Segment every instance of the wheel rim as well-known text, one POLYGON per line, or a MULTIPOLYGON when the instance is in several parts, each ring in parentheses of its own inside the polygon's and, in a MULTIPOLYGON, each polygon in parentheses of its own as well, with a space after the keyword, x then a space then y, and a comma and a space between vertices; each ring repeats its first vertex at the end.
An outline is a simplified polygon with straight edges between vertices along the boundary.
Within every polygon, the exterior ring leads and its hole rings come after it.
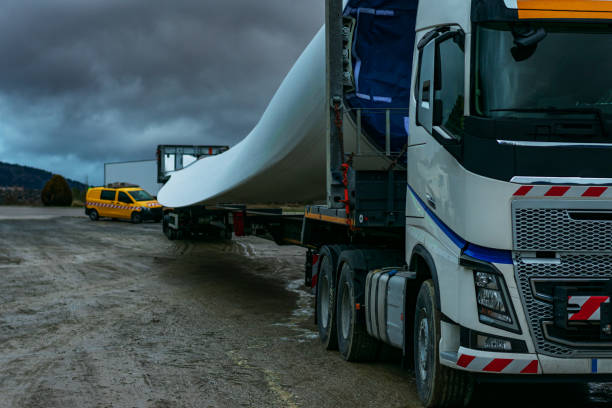
POLYGON ((329 283, 327 277, 325 275, 320 278, 319 296, 320 298, 320 318, 321 324, 323 328, 327 328, 329 323, 329 283))
POLYGON ((349 294, 350 289, 349 285, 345 283, 343 293, 341 307, 341 324, 342 334, 345 339, 349 337, 350 332, 351 312, 351 307, 350 292, 349 294))
MULTIPOLYGON (((430 337, 429 322, 426 315, 424 315, 421 319, 419 323, 418 338, 418 369, 421 379, 425 381, 428 377, 429 365, 429 361, 430 337)), ((424 309, 421 314, 426 314, 424 309)))

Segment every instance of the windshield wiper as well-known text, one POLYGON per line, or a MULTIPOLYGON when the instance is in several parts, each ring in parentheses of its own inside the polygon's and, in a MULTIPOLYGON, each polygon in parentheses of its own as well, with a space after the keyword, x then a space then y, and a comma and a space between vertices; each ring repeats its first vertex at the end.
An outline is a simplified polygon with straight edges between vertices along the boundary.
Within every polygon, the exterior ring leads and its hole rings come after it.
POLYGON ((507 112, 530 113, 538 113, 561 114, 592 114, 596 116, 600 124, 602 132, 602 137, 607 138, 606 122, 602 110, 598 108, 562 108, 548 107, 546 108, 511 108, 493 109, 489 112, 507 112))

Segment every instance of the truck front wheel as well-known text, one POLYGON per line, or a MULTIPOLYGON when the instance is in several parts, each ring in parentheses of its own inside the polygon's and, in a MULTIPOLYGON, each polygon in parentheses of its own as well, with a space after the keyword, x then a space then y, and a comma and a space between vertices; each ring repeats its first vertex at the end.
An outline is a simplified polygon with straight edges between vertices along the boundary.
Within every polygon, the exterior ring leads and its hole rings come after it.
POLYGON ((424 406, 428 408, 435 408, 461 406, 466 406, 471 399, 473 388, 473 380, 468 374, 442 366, 439 361, 440 323, 440 313, 435 304, 435 292, 433 280, 426 280, 421 287, 417 299, 414 324, 414 350, 415 374, 418 394, 424 406))
POLYGON ((337 318, 338 346, 340 353, 345 360, 354 362, 363 361, 370 361, 376 358, 379 344, 378 341, 369 335, 365 326, 365 322, 360 321, 356 306, 363 292, 362 284, 356 278, 352 267, 346 262, 342 268, 341 274, 338 286, 338 293, 336 314, 337 318))
POLYGON ((337 337, 335 321, 335 302, 336 298, 335 294, 336 290, 334 276, 335 260, 329 247, 322 247, 320 255, 320 266, 318 274, 316 303, 317 322, 320 340, 327 350, 333 350, 337 348, 337 337))

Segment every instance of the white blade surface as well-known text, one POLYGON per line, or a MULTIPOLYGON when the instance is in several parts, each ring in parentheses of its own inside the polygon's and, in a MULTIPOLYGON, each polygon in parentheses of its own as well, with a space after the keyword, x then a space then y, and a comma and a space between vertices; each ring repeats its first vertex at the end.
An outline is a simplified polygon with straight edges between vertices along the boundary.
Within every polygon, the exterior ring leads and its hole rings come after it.
POLYGON ((323 27, 303 53, 282 83, 257 125, 245 139, 225 153, 199 160, 183 170, 175 172, 158 194, 158 201, 167 207, 180 207, 203 203, 273 203, 308 202, 325 198, 326 186, 325 172, 326 168, 325 125, 326 121, 325 96, 325 31, 323 27))

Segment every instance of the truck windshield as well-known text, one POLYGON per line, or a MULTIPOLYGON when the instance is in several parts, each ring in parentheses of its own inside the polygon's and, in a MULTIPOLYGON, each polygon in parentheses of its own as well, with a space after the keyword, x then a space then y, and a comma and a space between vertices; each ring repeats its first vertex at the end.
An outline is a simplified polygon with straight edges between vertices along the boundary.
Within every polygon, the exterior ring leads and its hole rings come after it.
POLYGON ((476 32, 474 82, 474 108, 477 115, 487 117, 544 117, 548 115, 593 115, 601 121, 612 112, 612 24, 554 23, 509 24, 503 23, 487 23, 477 27, 476 32))
POLYGON ((137 190, 135 191, 129 191, 129 195, 136 201, 150 201, 154 200, 154 199, 150 194, 143 190, 137 190))

